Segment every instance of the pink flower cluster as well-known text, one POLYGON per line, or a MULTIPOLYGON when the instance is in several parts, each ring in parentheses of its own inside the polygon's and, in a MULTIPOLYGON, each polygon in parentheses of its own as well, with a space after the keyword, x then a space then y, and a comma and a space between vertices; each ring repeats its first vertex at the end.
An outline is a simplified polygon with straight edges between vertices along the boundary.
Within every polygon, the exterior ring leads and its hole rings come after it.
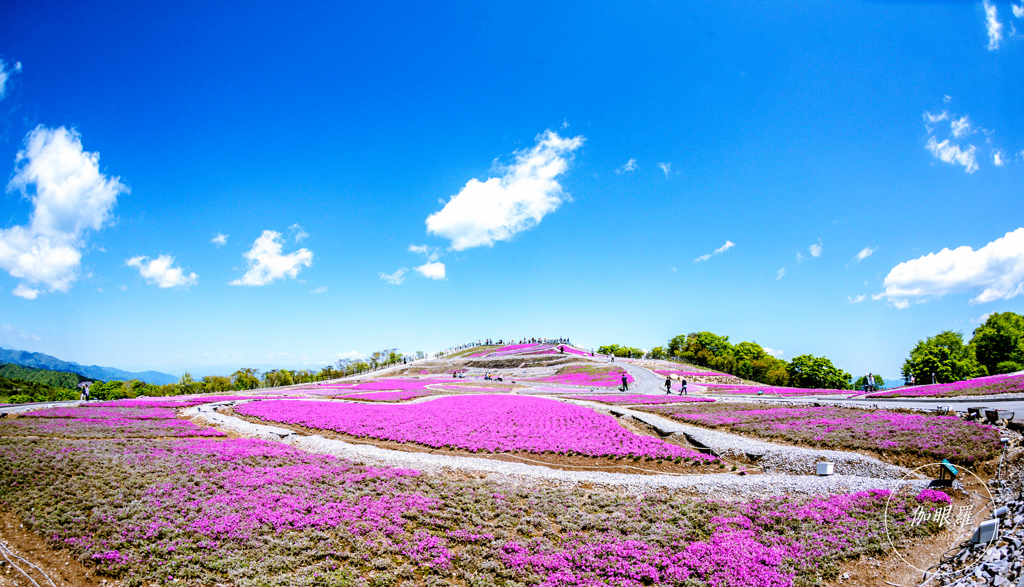
POLYGON ((661 375, 666 376, 676 375, 682 377, 708 376, 729 377, 733 377, 727 374, 708 371, 690 371, 668 370, 655 370, 654 372, 661 375))
POLYGON ((210 428, 197 426, 189 420, 177 419, 142 419, 109 417, 105 418, 65 417, 55 418, 20 418, 12 420, 0 420, 0 435, 9 436, 32 436, 55 437, 90 438, 170 437, 214 437, 225 436, 223 432, 210 428))
POLYGON ((342 399, 375 402, 396 402, 426 396, 432 395, 431 391, 427 390, 422 391, 412 390, 406 391, 393 391, 375 392, 338 396, 334 399, 342 399))
POLYGON ((575 386, 594 387, 616 387, 621 386, 623 373, 626 375, 626 379, 629 384, 635 383, 632 375, 622 369, 616 367, 606 371, 585 367, 581 367, 576 370, 539 378, 532 378, 527 381, 575 386))
POLYGON ((612 417, 581 407, 557 401, 525 396, 483 395, 479 396, 451 396, 417 404, 374 405, 301 401, 268 401, 238 406, 236 412, 269 421, 299 424, 307 427, 330 430, 354 436, 420 444, 437 448, 444 447, 487 452, 573 453, 596 457, 616 457, 637 456, 657 458, 684 458, 702 462, 714 462, 717 458, 667 443, 662 440, 633 433, 618 425, 612 417))
POLYGON ((962 381, 942 384, 911 386, 869 394, 865 397, 877 398, 882 397, 945 397, 983 395, 1024 394, 1024 375, 996 375, 962 381))
POLYGON ((657 395, 630 394, 626 395, 562 396, 568 399, 591 401, 609 404, 629 404, 634 405, 679 403, 696 402, 713 402, 716 400, 709 398, 683 396, 657 395))
POLYGON ((709 393, 732 395, 774 395, 788 397, 827 395, 850 395, 850 390, 781 387, 757 385, 719 384, 710 384, 700 384, 707 388, 709 393))
POLYGON ((987 460, 998 454, 1000 443, 998 430, 991 426, 966 422, 955 416, 939 416, 903 413, 884 410, 867 411, 853 408, 825 407, 778 407, 766 408, 760 404, 718 403, 687 406, 687 412, 679 412, 679 408, 646 408, 679 420, 711 427, 728 427, 737 431, 770 438, 775 437, 822 447, 865 449, 927 456, 938 460, 944 458, 963 463, 987 460))
POLYGON ((173 419, 177 417, 176 411, 172 408, 160 407, 140 407, 136 408, 118 407, 91 407, 87 409, 81 408, 50 408, 22 414, 23 417, 40 418, 76 418, 111 419, 173 419))

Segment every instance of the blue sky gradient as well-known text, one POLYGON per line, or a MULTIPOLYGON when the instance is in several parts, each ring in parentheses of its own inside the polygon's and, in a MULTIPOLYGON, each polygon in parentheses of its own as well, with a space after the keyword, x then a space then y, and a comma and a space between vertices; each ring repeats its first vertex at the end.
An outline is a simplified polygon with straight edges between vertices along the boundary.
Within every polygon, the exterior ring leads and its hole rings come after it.
MULTIPOLYGON (((428 351, 482 337, 568 336, 583 346, 617 343, 650 348, 684 332, 710 330, 781 351, 780 356, 824 355, 855 375, 871 370, 892 379, 916 340, 946 329, 971 331, 984 313, 1024 309, 1024 163, 1024 4, 994 1, 712 4, 540 2, 349 5, 318 3, 148 6, 135 3, 13 3, 0 14, 0 168, 9 169, 0 227, 0 346, 44 352, 85 364, 206 374, 249 365, 310 367, 386 347, 428 351), (90 170, 90 152, 101 181, 124 184, 108 207, 73 206, 86 228, 41 224, 40 181, 47 161, 68 161, 90 170), (41 238, 79 252, 79 262, 45 273, 46 260, 18 265, 41 238), (32 159, 31 142, 68 130, 61 157, 32 159), (426 219, 447 207, 445 228, 428 233, 426 219), (251 274, 246 253, 277 266, 251 274), (554 166, 530 171, 531 153, 554 166), (460 247, 457 234, 491 243, 460 247), (553 136, 574 145, 543 146, 553 136)), ((61 198, 86 198, 70 186, 61 198)))

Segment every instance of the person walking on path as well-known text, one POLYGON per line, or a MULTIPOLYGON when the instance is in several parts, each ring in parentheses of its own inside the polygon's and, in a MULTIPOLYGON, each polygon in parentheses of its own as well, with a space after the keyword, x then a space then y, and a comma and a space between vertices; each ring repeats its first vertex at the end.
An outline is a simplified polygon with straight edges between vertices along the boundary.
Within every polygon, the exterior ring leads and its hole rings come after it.
POLYGON ((627 374, 623 372, 622 379, 621 377, 623 391, 628 391, 628 383, 627 374))
POLYGON ((869 372, 867 379, 867 383, 869 387, 870 391, 876 391, 875 380, 873 374, 869 372))
POLYGON ((665 382, 665 386, 666 394, 669 395, 671 394, 671 380, 670 378, 666 378, 665 382))
POLYGON ((688 395, 687 385, 687 381, 685 379, 681 379, 681 386, 679 395, 681 396, 684 395, 688 395))

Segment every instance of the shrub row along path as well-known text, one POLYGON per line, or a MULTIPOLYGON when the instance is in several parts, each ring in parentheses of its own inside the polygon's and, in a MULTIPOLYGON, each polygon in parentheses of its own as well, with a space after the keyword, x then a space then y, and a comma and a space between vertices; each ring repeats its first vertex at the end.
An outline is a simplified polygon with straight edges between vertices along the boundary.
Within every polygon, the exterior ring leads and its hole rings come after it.
MULTIPOLYGON (((244 436, 284 442, 308 452, 332 455, 375 466, 402 467, 443 474, 452 472, 482 477, 493 481, 519 484, 561 486, 598 486, 613 487, 637 493, 670 490, 735 499, 745 499, 781 494, 828 495, 880 488, 895 489, 902 474, 893 474, 891 466, 878 462, 881 467, 862 467, 863 472, 884 471, 882 478, 860 474, 839 474, 827 477, 819 477, 812 474, 754 475, 741 476, 725 473, 676 476, 557 470, 549 467, 481 458, 391 450, 368 444, 357 444, 315 435, 302 435, 281 427, 257 424, 216 412, 217 407, 233 406, 235 401, 218 404, 208 404, 187 409, 182 413, 187 417, 199 417, 226 431, 231 431, 244 436)), ((813 472, 813 462, 807 461, 810 451, 818 455, 833 454, 854 460, 869 458, 839 451, 812 451, 757 442, 773 450, 770 454, 792 454, 807 462, 804 471, 813 472)), ((719 432, 712 432, 724 441, 725 437, 732 437, 734 442, 751 443, 756 442, 719 432)), ((683 426, 666 421, 666 425, 683 426)), ((921 488, 928 482, 920 480, 921 488)))

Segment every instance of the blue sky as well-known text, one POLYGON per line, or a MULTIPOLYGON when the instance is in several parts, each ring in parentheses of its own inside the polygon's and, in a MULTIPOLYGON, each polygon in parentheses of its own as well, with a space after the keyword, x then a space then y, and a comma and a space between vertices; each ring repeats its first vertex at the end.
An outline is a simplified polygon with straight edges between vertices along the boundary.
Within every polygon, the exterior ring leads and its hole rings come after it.
POLYGON ((650 348, 680 333, 706 329, 769 347, 786 359, 805 353, 827 356, 854 375, 872 370, 893 378, 916 340, 948 328, 970 332, 985 313, 1024 310, 1024 4, 992 2, 745 3, 741 4, 518 2, 340 6, 324 3, 147 6, 134 3, 13 3, 0 14, 0 167, 7 175, 0 227, 0 346, 43 352, 85 364, 206 374, 251 365, 311 368, 388 346, 415 353, 483 337, 566 336, 585 346, 616 343, 650 348))

